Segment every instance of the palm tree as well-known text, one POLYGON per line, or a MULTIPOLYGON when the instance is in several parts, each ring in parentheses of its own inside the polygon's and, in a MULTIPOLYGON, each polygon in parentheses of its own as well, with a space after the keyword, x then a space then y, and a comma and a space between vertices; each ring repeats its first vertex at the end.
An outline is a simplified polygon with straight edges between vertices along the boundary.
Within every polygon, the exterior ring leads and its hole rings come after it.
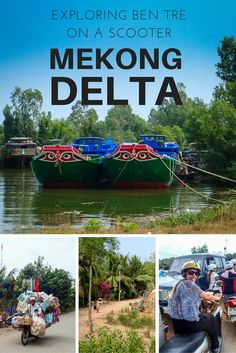
POLYGON ((97 277, 94 281, 93 274, 93 269, 96 269, 98 265, 100 259, 102 259, 107 252, 107 248, 115 248, 117 243, 115 238, 100 238, 85 237, 81 238, 80 237, 79 248, 80 259, 83 260, 83 265, 86 264, 87 270, 83 272, 84 266, 82 266, 82 261, 80 262, 81 268, 81 274, 87 275, 88 281, 88 321, 89 325, 90 333, 94 333, 95 330, 93 325, 92 314, 92 290, 94 282, 96 282, 96 286, 98 284, 97 277))

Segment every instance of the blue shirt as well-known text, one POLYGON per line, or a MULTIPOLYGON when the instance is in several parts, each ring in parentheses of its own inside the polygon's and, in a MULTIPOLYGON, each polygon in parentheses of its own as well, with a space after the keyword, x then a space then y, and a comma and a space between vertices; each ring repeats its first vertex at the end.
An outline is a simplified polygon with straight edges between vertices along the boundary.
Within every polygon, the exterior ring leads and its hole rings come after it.
POLYGON ((199 321, 199 309, 201 302, 200 294, 202 293, 202 289, 193 282, 189 280, 182 280, 177 286, 174 297, 168 300, 168 312, 172 319, 186 320, 192 322, 199 321))

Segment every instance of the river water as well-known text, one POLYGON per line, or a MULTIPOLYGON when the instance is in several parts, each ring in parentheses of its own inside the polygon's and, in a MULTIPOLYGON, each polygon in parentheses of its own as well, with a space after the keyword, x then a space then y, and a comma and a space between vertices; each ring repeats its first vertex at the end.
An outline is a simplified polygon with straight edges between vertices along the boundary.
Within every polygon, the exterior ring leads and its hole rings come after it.
MULTIPOLYGON (((22 233, 26 232, 37 233, 42 226, 55 228, 58 226, 66 226, 71 225, 77 228, 82 227, 89 219, 99 219, 105 227, 111 223, 113 219, 119 217, 130 216, 134 219, 139 218, 146 218, 161 217, 169 213, 185 211, 188 212, 195 211, 213 204, 211 200, 203 197, 180 184, 173 184, 169 189, 142 189, 136 190, 114 189, 46 189, 39 185, 32 173, 31 170, 0 170, 0 233, 22 233)), ((204 185, 192 184, 191 187, 208 197, 225 200, 236 196, 230 193, 229 189, 204 185)))

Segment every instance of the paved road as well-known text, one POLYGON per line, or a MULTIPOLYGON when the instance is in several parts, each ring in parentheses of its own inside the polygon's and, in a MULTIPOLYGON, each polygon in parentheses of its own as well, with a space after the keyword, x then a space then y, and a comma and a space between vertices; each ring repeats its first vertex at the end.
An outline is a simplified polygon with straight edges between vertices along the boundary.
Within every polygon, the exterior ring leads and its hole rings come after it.
POLYGON ((236 321, 235 323, 223 321, 222 325, 223 343, 222 349, 221 353, 232 353, 236 352, 236 321))
POLYGON ((60 316, 60 322, 47 329, 45 337, 40 337, 37 341, 33 339, 29 342, 27 346, 23 346, 20 341, 20 332, 16 330, 12 329, 7 329, 3 335, 1 335, 1 331, 5 329, 0 329, 0 352, 5 353, 71 353, 75 353, 75 313, 68 313, 60 316))

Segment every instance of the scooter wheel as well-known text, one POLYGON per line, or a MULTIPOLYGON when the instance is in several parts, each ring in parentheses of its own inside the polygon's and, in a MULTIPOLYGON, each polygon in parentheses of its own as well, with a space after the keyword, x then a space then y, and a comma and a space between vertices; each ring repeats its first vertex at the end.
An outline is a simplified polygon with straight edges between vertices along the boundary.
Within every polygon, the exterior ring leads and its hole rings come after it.
POLYGON ((29 330, 26 330, 24 329, 21 334, 21 342, 23 346, 24 344, 24 346, 28 344, 29 338, 29 330))

